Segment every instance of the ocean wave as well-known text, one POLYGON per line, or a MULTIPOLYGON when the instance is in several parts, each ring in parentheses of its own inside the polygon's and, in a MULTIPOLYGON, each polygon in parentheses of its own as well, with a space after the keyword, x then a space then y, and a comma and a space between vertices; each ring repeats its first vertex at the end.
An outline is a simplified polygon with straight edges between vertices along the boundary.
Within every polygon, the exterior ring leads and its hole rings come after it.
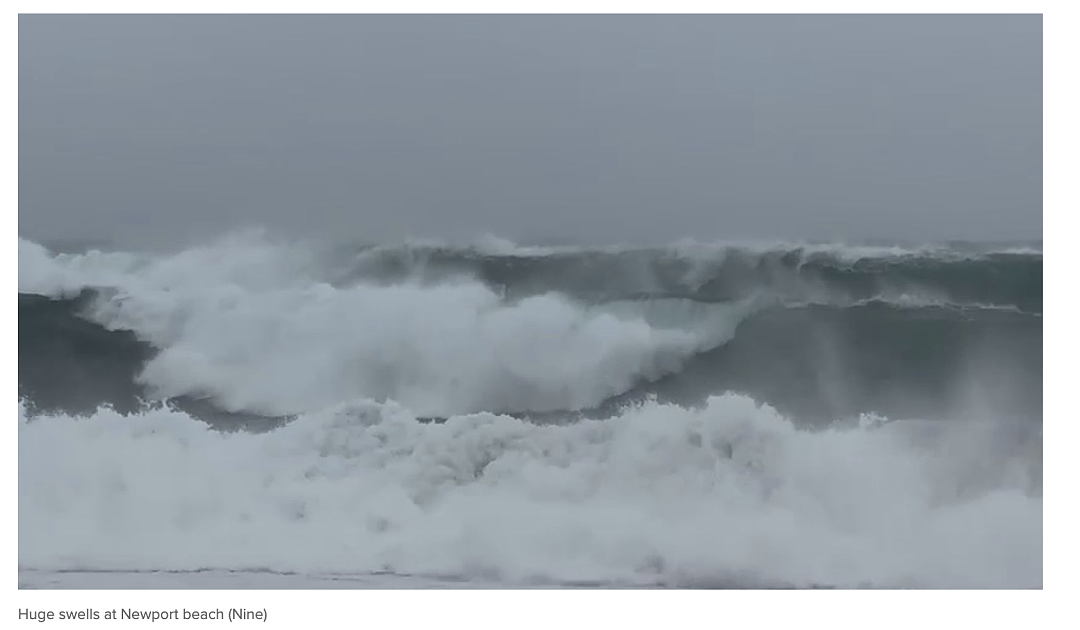
POLYGON ((253 571, 320 576, 395 575, 483 584, 698 586, 1040 587, 1042 583, 1042 252, 984 247, 719 246, 683 243, 657 248, 528 248, 492 239, 462 247, 436 243, 365 247, 286 242, 247 232, 171 253, 96 251, 60 254, 19 239, 19 576, 59 571, 253 571))
POLYGON ((366 280, 395 283, 407 280, 436 283, 463 276, 477 279, 514 297, 556 290, 583 300, 607 300, 633 296, 682 297, 712 302, 739 299, 767 291, 791 300, 847 302, 904 294, 935 301, 1010 306, 1029 312, 1042 312, 1042 253, 1034 250, 1010 251, 929 248, 925 249, 776 244, 758 246, 681 244, 663 248, 563 248, 559 249, 465 248, 414 245, 340 250, 336 255, 335 283, 366 280))
POLYGON ((169 255, 98 251, 59 255, 20 239, 20 390, 37 408, 82 411, 106 403, 131 410, 144 400, 181 399, 206 402, 205 411, 277 417, 299 414, 357 397, 400 402, 423 417, 483 411, 521 414, 616 413, 621 405, 652 396, 664 401, 696 405, 712 394, 736 390, 763 398, 788 413, 824 419, 866 412, 943 413, 973 381, 1012 411, 1041 415, 1041 316, 1028 307, 1041 301, 1041 259, 967 261, 959 267, 936 259, 895 263, 874 259, 855 271, 838 271, 835 259, 806 276, 806 260, 793 265, 788 251, 753 257, 731 252, 697 280, 660 280, 654 272, 672 261, 654 252, 630 252, 628 258, 596 252, 543 262, 538 269, 516 268, 506 258, 483 259, 477 268, 453 266, 472 259, 461 251, 430 250, 423 264, 414 260, 395 282, 376 273, 358 274, 352 260, 325 250, 244 234, 169 255), (1038 284, 1023 288, 1035 297, 1010 302, 991 280, 1002 277, 1021 284, 1035 269, 1038 284), (995 293, 950 290, 954 275, 983 277, 995 293), (930 267, 945 280, 905 285, 896 278, 930 267))
POLYGON ((851 302, 899 294, 942 303, 982 304, 1042 312, 1042 256, 1041 248, 968 244, 916 247, 781 243, 731 244, 678 243, 664 247, 555 247, 521 246, 497 239, 460 247, 430 241, 378 246, 339 245, 333 246, 275 240, 257 232, 232 234, 210 243, 169 255, 95 251, 55 255, 39 245, 19 239, 19 291, 49 295, 88 287, 129 285, 137 279, 153 286, 204 279, 212 269, 214 282, 234 282, 246 287, 326 283, 343 288, 355 283, 434 284, 465 279, 482 283, 508 298, 556 292, 590 302, 641 296, 720 301, 740 299, 768 290, 789 300, 851 302))
POLYGON ((306 415, 269 433, 218 433, 178 412, 162 409, 127 416, 104 409, 85 419, 50 414, 28 420, 20 402, 19 449, 19 570, 262 570, 307 573, 432 575, 501 583, 582 583, 684 586, 1042 587, 1041 450, 1003 438, 993 423, 890 423, 878 428, 802 432, 777 412, 746 397, 725 394, 696 410, 654 403, 635 406, 608 420, 545 427, 490 413, 451 417, 443 424, 423 423, 401 406, 356 400, 306 415))
MULTIPOLYGON (((232 287, 160 290, 140 293, 87 294, 58 307, 55 300, 20 295, 20 316, 35 322, 20 328, 21 385, 31 388, 31 369, 40 375, 34 390, 55 386, 70 394, 73 383, 54 378, 84 365, 127 356, 118 379, 137 370, 134 380, 153 398, 187 396, 212 399, 220 409, 278 416, 299 413, 358 396, 400 401, 421 414, 449 414, 476 411, 544 411, 585 409, 631 388, 638 380, 653 380, 678 369, 685 357, 728 340, 747 307, 742 305, 686 305, 684 309, 662 309, 652 313, 588 308, 555 295, 537 296, 507 305, 483 285, 472 283, 425 288, 356 286, 342 290, 326 286, 253 293, 232 287), (80 314, 101 325, 100 331, 88 330, 80 314), (107 334, 132 330, 133 338, 107 334), (54 311, 51 320, 42 310, 54 311)), ((85 373, 98 377, 107 376, 88 368, 85 373)))
POLYGON ((561 417, 615 413, 624 404, 649 398, 696 405, 712 394, 735 390, 762 397, 786 412, 822 419, 868 412, 941 414, 977 383, 984 397, 1013 412, 1041 416, 1041 318, 1012 310, 900 305, 877 301, 857 305, 707 304, 684 300, 619 301, 590 307, 552 296, 507 305, 476 284, 444 286, 440 292, 412 287, 366 289, 360 294, 327 288, 321 301, 303 292, 224 304, 218 299, 169 306, 156 320, 137 299, 89 291, 65 300, 20 293, 19 391, 38 408, 82 412, 106 403, 131 411, 147 400, 178 400, 190 413, 284 417, 356 397, 397 400, 423 416, 441 416, 484 410, 531 415, 552 422, 561 417), (191 403, 206 400, 198 412, 191 403))

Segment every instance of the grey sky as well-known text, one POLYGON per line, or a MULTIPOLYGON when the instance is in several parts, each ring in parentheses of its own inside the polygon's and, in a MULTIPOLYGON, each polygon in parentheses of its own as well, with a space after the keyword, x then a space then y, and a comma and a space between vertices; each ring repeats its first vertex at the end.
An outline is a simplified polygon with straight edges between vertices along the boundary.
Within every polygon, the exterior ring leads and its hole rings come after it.
POLYGON ((247 224, 294 233, 373 241, 418 237, 467 238, 487 231, 527 242, 655 242, 687 237, 703 239, 1021 239, 1042 238, 1042 23, 1037 16, 355 16, 21 16, 19 24, 19 233, 35 239, 105 239, 121 243, 172 243, 247 224))

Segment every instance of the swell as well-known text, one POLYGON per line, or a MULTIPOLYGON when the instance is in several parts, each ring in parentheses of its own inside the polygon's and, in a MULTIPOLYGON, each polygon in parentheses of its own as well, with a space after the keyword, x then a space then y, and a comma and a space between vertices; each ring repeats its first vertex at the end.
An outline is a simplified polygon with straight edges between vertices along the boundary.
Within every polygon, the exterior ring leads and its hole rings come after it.
MULTIPOLYGON (((730 341, 688 356, 678 369, 661 376, 639 374, 635 385, 592 408, 528 413, 513 409, 491 409, 546 422, 563 422, 573 417, 615 415, 623 406, 650 398, 683 405, 700 405, 711 395, 732 391, 747 394, 805 422, 824 422, 871 412, 891 417, 936 417, 977 397, 1000 413, 1041 419, 1042 317, 1018 311, 930 306, 912 308, 877 301, 846 306, 777 304, 760 310, 738 324, 730 341)), ((68 299, 28 294, 19 294, 19 396, 37 411, 89 414, 105 403, 124 414, 144 409, 148 402, 169 404, 222 428, 278 426, 284 417, 224 408, 210 397, 194 395, 160 396, 140 382, 139 375, 160 350, 128 330, 109 330, 84 315, 102 295, 91 289, 68 299)), ((623 310, 656 311, 664 300, 618 303, 623 310)))
POLYGON ((909 587, 1038 587, 1042 585, 1041 254, 827 251, 701 252, 444 251, 449 262, 414 264, 380 276, 375 264, 386 250, 338 253, 338 260, 258 242, 214 244, 167 257, 123 253, 56 256, 19 240, 19 564, 23 570, 195 571, 209 568, 305 573, 433 575, 499 583, 712 585, 749 584, 909 587), (409 376, 447 410, 437 424, 406 402, 348 398, 355 376, 409 376), (467 389, 492 412, 505 400, 527 401, 536 382, 552 400, 596 400, 597 407, 518 413, 521 418, 449 410, 454 394, 467 389), (315 403, 291 420, 231 413, 282 394, 315 403), (857 429, 802 430, 805 423, 862 415, 857 429), (275 431, 210 432, 194 415, 220 429, 246 425, 275 431), (729 298, 746 295, 755 308, 733 310, 729 298), (472 268, 460 261, 489 256, 472 268), (306 399, 313 386, 327 396, 306 399))
POLYGON ((1004 416, 1033 419, 1042 417, 1042 321, 1038 316, 1020 312, 933 307, 907 308, 876 302, 843 308, 823 305, 768 308, 741 322, 729 344, 694 355, 679 372, 643 385, 611 402, 616 403, 647 397, 680 404, 700 404, 711 395, 726 391, 745 393, 805 422, 825 423, 870 413, 892 418, 944 417, 969 406, 974 400, 1004 416))
POLYGON ((217 242, 167 255, 96 250, 58 255, 35 243, 20 238, 20 291, 52 295, 97 286, 110 286, 130 280, 132 275, 158 274, 168 283, 220 280, 218 273, 240 283, 296 282, 325 282, 340 288, 366 281, 392 285, 407 281, 435 285, 451 280, 479 280, 510 300, 554 291, 587 302, 648 298, 678 298, 709 302, 724 302, 767 293, 790 301, 848 303, 877 299, 923 303, 985 305, 1042 313, 1042 248, 995 246, 967 243, 913 249, 838 245, 758 246, 683 244, 654 248, 529 248, 502 242, 470 247, 433 245, 337 246, 273 242, 260 233, 225 236, 217 242))
POLYGON ((71 411, 91 411, 102 403, 113 404, 118 410, 129 412, 137 409, 139 392, 135 384, 135 379, 143 363, 152 356, 153 349, 138 340, 129 331, 110 331, 78 315, 94 297, 94 292, 86 291, 72 299, 51 299, 40 295, 19 294, 18 367, 19 396, 45 409, 61 409, 71 411))
POLYGON ((180 396, 158 399, 137 379, 145 364, 159 351, 127 330, 109 330, 81 315, 98 297, 97 291, 86 289, 73 298, 52 298, 31 294, 19 293, 18 372, 19 399, 27 405, 30 414, 59 412, 87 416, 105 405, 125 415, 163 406, 175 408, 223 429, 269 429, 279 425, 287 418, 268 418, 254 414, 230 412, 220 408, 210 401, 189 396, 180 396))
POLYGON ((342 283, 363 279, 396 282, 415 278, 437 283, 459 275, 477 278, 513 297, 557 291, 585 300, 649 298, 681 298, 705 301, 731 301, 770 290, 792 300, 850 302, 886 297, 919 296, 925 301, 1010 306, 1026 312, 1042 311, 1042 253, 1028 250, 992 252, 893 250, 792 248, 767 250, 733 247, 696 249, 680 248, 499 253, 474 248, 400 247, 346 250, 338 253, 341 263, 336 280, 342 283))

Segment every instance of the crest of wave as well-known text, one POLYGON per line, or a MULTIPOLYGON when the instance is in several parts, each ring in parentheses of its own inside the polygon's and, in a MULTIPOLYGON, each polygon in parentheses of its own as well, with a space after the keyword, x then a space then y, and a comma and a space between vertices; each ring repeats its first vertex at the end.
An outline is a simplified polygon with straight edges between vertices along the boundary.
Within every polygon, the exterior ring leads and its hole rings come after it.
POLYGON ((903 421, 876 428, 803 432, 772 410, 742 396, 724 395, 695 410, 652 403, 626 410, 620 417, 565 426, 539 426, 490 413, 452 417, 444 424, 424 424, 399 406, 368 401, 339 405, 265 434, 219 434, 178 413, 162 409, 127 418, 103 409, 91 418, 38 417, 19 426, 19 554, 21 567, 43 569, 190 570, 212 568, 355 573, 383 572, 517 582, 581 582, 721 586, 793 585, 955 587, 1041 587, 1042 499, 1028 494, 1022 460, 986 466, 987 435, 973 426, 944 423, 952 433, 928 445, 910 435, 903 421))
POLYGON ((88 286, 105 290, 88 315, 109 328, 130 330, 161 350, 147 365, 139 378, 161 396, 193 395, 211 398, 223 409, 271 414, 295 414, 359 397, 399 401, 417 413, 442 415, 475 411, 543 411, 587 408, 630 388, 641 379, 653 379, 678 368, 685 357, 728 340, 748 305, 711 306, 672 303, 663 308, 591 308, 554 293, 509 302, 480 282, 464 278, 435 285, 358 283, 334 286, 322 280, 328 273, 313 250, 274 243, 248 235, 170 255, 152 256, 118 253, 53 256, 35 244, 20 240, 20 290, 61 296, 88 286))

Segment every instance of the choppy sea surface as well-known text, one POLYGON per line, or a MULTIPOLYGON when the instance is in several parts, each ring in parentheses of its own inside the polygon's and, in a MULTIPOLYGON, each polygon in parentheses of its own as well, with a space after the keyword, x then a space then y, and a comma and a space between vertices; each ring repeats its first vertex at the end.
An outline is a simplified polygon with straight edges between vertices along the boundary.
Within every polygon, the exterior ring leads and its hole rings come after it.
POLYGON ((526 247, 491 238, 474 244, 323 245, 242 233, 171 253, 95 250, 61 252, 19 239, 19 582, 25 588, 450 588, 651 587, 748 588, 1038 588, 1042 586, 1042 251, 1034 245, 951 243, 920 246, 678 243, 660 247, 526 247))

